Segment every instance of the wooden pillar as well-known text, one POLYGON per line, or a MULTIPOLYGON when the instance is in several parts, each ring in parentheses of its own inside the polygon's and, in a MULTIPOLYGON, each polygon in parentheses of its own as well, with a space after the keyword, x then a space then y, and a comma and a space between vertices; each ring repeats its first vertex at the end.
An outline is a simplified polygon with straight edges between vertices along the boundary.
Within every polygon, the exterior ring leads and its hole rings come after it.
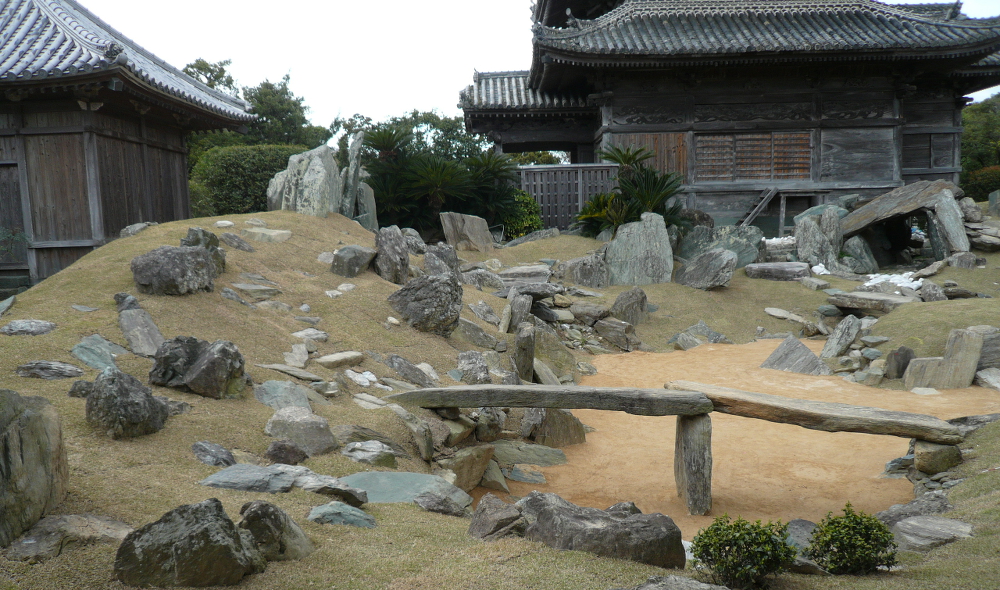
POLYGON ((674 463, 674 476, 678 494, 685 502, 690 515, 704 515, 710 513, 712 506, 711 482, 712 478, 711 418, 709 414, 688 416, 677 416, 674 463))
MULTIPOLYGON (((100 173, 100 166, 96 134, 89 130, 84 132, 82 137, 85 160, 86 178, 86 190, 89 208, 91 231, 91 239, 102 244, 106 238, 103 217, 103 205, 101 193, 100 173)), ((95 126, 93 119, 94 115, 91 111, 85 111, 84 116, 85 129, 89 129, 95 126)))

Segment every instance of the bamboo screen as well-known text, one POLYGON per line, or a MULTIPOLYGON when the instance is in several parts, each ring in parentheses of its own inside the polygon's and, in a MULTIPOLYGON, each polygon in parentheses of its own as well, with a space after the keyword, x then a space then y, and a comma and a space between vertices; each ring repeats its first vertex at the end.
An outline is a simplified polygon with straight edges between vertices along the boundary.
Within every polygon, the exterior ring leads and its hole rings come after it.
POLYGON ((697 181, 784 180, 807 179, 811 177, 812 146, 810 132, 770 132, 766 133, 726 134, 698 134, 695 139, 696 175, 697 181))

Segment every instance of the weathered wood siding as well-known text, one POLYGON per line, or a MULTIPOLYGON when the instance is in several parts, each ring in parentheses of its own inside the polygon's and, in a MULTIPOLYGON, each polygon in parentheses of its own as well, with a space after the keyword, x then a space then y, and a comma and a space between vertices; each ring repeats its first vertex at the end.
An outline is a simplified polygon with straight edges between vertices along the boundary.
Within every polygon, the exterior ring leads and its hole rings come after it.
POLYGON ((663 173, 672 173, 679 174, 683 177, 687 174, 688 164, 688 153, 685 133, 622 133, 612 136, 612 143, 619 148, 636 147, 644 147, 653 153, 654 157, 647 161, 647 164, 663 173))
POLYGON ((823 129, 822 134, 822 160, 819 180, 826 182, 859 183, 876 181, 889 182, 899 179, 899 163, 897 152, 895 130, 890 127, 872 127, 857 129, 823 129))
POLYGON ((565 229, 576 220, 576 216, 582 207, 593 195, 610 191, 615 185, 614 178, 618 166, 605 164, 581 164, 571 165, 522 166, 518 169, 521 176, 521 189, 531 195, 541 207, 543 224, 548 228, 554 227, 565 229))
POLYGON ((29 135, 24 138, 28 191, 31 196, 32 242, 51 242, 92 239, 90 211, 87 194, 87 178, 82 134, 29 135))
MULTIPOLYGON (((18 170, 16 163, 0 163, 0 227, 6 228, 12 233, 23 231, 23 214, 20 199, 20 186, 18 170)), ((0 269, 27 269, 27 251, 25 243, 15 243, 10 254, 0 257, 0 269)), ((6 160, 1 155, 0 160, 6 160)))

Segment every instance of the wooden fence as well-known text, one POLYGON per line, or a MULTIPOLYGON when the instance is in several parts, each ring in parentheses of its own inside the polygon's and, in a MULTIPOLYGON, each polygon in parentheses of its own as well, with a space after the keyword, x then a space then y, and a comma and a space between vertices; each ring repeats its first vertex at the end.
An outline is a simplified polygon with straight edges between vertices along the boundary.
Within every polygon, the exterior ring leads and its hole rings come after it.
POLYGON ((582 207, 593 195, 610 191, 615 185, 617 165, 611 164, 572 164, 570 165, 544 165, 519 167, 521 182, 521 189, 531 195, 541 207, 543 224, 547 228, 556 227, 564 230, 575 221, 575 217, 582 207))

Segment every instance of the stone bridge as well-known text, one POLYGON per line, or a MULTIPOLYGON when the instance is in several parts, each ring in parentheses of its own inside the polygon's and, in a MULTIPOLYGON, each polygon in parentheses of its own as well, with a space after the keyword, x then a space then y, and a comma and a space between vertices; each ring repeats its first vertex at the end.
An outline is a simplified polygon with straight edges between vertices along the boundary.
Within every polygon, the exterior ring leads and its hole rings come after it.
POLYGON ((683 498, 690 515, 705 515, 712 507, 711 480, 712 476, 711 413, 715 412, 796 425, 806 428, 830 432, 852 432, 913 438, 943 445, 957 445, 963 438, 957 427, 933 416, 837 403, 802 400, 686 381, 675 381, 665 385, 665 389, 605 388, 574 386, 518 385, 479 385, 421 389, 388 396, 393 402, 410 404, 425 408, 518 407, 610 410, 645 416, 677 416, 674 461, 674 474, 678 495, 683 498))

